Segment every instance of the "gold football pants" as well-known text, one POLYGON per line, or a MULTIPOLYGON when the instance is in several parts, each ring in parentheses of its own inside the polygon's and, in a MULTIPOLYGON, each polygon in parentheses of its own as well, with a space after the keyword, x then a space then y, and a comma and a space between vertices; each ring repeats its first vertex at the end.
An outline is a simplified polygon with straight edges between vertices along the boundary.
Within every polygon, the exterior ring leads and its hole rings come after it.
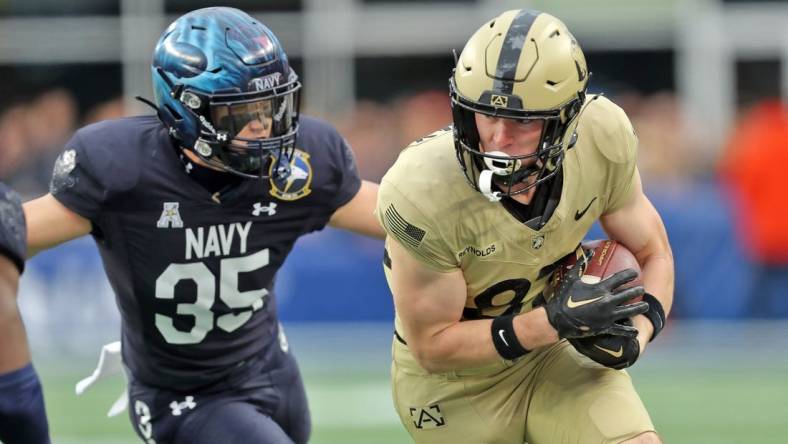
POLYGON ((444 444, 448 443, 495 444, 617 443, 655 428, 627 373, 601 366, 575 351, 566 341, 534 351, 514 362, 504 361, 487 367, 439 374, 428 374, 416 362, 406 345, 393 340, 392 389, 395 407, 402 422, 417 444, 444 444))

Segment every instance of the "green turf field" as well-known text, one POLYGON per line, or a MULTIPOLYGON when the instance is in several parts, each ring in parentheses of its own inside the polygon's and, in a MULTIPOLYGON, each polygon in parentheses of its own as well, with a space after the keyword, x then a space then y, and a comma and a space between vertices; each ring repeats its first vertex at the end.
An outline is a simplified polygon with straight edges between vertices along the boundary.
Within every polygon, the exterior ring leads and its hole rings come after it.
MULTIPOLYGON (((676 322, 654 345, 631 372, 636 385, 666 443, 785 443, 788 432, 788 323, 737 324, 676 322)), ((381 444, 410 442, 391 407, 388 380, 388 354, 390 325, 334 325, 289 326, 288 334, 302 365, 313 415, 313 444, 381 444)), ((123 381, 119 378, 103 381, 83 396, 74 396, 74 383, 92 371, 98 351, 97 347, 91 356, 59 357, 56 362, 36 354, 36 363, 43 377, 54 444, 129 444, 139 442, 133 434, 127 416, 106 418, 105 413, 121 391, 123 381)))

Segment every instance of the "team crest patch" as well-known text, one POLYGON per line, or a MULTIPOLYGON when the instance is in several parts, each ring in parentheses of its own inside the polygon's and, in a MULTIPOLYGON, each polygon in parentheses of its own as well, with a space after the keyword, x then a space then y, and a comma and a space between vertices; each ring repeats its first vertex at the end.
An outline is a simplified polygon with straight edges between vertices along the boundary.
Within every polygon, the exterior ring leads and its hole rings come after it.
POLYGON ((311 184, 313 172, 309 154, 296 148, 290 163, 290 173, 286 178, 280 179, 275 179, 272 173, 270 183, 271 187, 270 194, 278 199, 286 201, 294 201, 303 198, 311 193, 311 184))
POLYGON ((164 202, 161 215, 157 222, 157 228, 183 228, 183 221, 179 213, 179 202, 164 202))
POLYGON ((435 404, 425 407, 413 407, 409 408, 409 412, 414 425, 418 429, 432 429, 445 426, 446 425, 446 421, 441 411, 439 404, 435 404))
POLYGON ((544 235, 536 235, 531 238, 531 247, 536 250, 540 249, 543 245, 545 240, 544 235))
POLYGON ((52 179, 50 185, 50 192, 54 194, 61 190, 72 187, 74 186, 76 182, 74 177, 72 177, 71 172, 75 169, 77 160, 76 151, 73 149, 67 149, 58 156, 54 166, 52 179))

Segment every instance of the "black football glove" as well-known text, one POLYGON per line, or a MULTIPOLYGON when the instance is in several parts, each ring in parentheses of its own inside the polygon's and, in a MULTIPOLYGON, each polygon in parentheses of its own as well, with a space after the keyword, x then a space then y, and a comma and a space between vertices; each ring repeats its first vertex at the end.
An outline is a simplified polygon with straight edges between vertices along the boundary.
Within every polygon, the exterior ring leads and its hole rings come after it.
POLYGON ((597 283, 589 284, 582 281, 581 276, 586 264, 580 259, 568 272, 553 296, 545 305, 549 322, 557 331, 560 338, 572 338, 593 336, 605 334, 633 337, 637 336, 638 330, 630 325, 617 324, 617 320, 627 319, 646 312, 649 307, 647 303, 641 302, 625 305, 620 305, 633 298, 644 294, 644 288, 640 286, 616 290, 619 286, 637 278, 637 271, 630 269, 623 270, 597 283))
MULTIPOLYGON (((604 334, 602 335, 583 338, 573 338, 567 339, 577 351, 604 366, 616 369, 622 369, 632 366, 638 358, 640 353, 640 348, 639 343, 636 337, 621 336, 604 334)), ((633 326, 630 318, 619 322, 629 326, 633 326)))

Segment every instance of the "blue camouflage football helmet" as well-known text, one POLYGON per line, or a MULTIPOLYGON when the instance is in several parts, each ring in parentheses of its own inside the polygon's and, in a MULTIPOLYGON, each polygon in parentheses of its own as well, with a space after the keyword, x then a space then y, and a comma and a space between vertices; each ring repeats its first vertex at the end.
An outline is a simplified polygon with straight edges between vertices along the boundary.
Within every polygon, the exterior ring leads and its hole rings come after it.
POLYGON ((184 149, 189 149, 207 164, 244 177, 253 178, 286 177, 295 147, 298 124, 300 83, 279 41, 266 26, 238 9, 223 7, 212 7, 197 10, 184 15, 171 24, 161 35, 154 50, 152 66, 153 88, 159 117, 184 149), (256 121, 256 134, 249 136, 251 125, 256 121))

